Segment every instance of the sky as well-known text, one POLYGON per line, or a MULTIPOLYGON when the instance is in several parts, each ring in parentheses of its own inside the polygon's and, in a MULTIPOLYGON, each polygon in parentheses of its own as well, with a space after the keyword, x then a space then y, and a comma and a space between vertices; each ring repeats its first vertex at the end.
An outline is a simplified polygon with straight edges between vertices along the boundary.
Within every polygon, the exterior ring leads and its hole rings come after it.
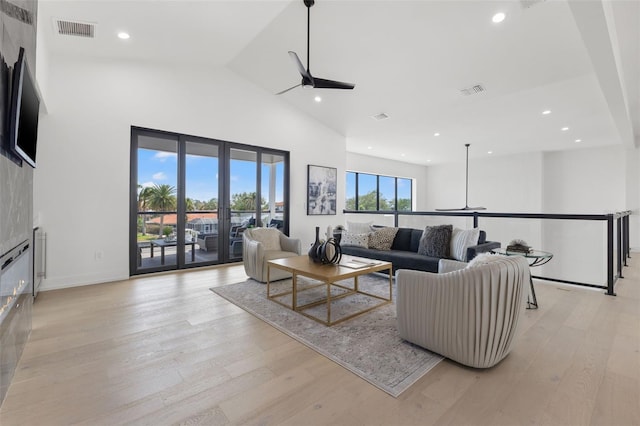
MULTIPOLYGON (((208 201, 212 198, 218 198, 218 157, 186 155, 186 197, 196 200, 208 201)), ((177 188, 177 154, 168 152, 140 148, 138 152, 138 181, 143 187, 157 185, 167 184, 177 188)), ((256 192, 256 162, 236 160, 232 160, 230 178, 231 193, 256 192)), ((282 189, 283 163, 278 163, 277 168, 278 183, 276 191, 276 201, 283 201, 282 189)), ((263 198, 267 198, 268 188, 268 180, 264 178, 268 165, 263 165, 263 198)))

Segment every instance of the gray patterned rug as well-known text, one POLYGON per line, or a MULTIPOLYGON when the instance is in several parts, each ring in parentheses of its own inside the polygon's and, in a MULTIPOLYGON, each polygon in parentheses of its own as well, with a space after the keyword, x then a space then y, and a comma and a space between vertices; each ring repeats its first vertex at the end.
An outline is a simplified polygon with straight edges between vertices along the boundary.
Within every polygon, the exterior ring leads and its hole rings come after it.
MULTIPOLYGON (((211 288, 212 291, 351 371, 392 396, 397 397, 441 361, 442 357, 402 340, 397 333, 395 303, 390 303, 339 324, 328 327, 280 305, 266 298, 266 285, 249 279, 242 282, 221 287, 211 288)), ((332 301, 331 308, 332 321, 364 307, 379 303, 377 298, 359 295, 352 295, 332 301)), ((388 297, 389 279, 375 273, 360 277, 359 285, 363 291, 388 297)), ((317 282, 300 276, 298 285, 308 289, 299 293, 298 304, 309 303, 326 295, 326 286, 311 288, 317 282)), ((291 289, 291 279, 272 283, 271 294, 278 294, 291 289)), ((306 312, 326 320, 326 304, 306 310, 306 312)), ((281 301, 290 305, 291 295, 281 297, 281 301)), ((332 287, 332 295, 336 295, 344 290, 332 287)), ((352 279, 341 283, 352 288, 352 279)), ((392 290, 395 301, 395 283, 392 290)))

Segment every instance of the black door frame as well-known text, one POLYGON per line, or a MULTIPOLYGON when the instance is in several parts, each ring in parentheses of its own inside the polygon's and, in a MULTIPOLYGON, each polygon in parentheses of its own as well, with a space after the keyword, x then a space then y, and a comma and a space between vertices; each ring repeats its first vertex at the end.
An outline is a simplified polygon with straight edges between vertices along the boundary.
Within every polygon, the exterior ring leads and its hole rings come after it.
MULTIPOLYGON (((238 258, 230 259, 229 254, 229 241, 231 214, 230 209, 230 155, 231 149, 238 149, 256 152, 256 191, 257 199, 261 201, 262 193, 262 154, 271 154, 283 157, 284 161, 284 185, 283 192, 284 208, 283 212, 284 222, 283 233, 289 236, 290 204, 290 153, 286 151, 232 142, 134 126, 131 126, 130 175, 130 226, 129 231, 130 237, 129 252, 130 276, 148 273, 176 270, 220 264, 238 262, 238 258), (186 143, 191 142, 218 145, 219 182, 218 193, 218 259, 208 262, 192 263, 186 264, 184 239, 185 227, 184 221, 177 220, 177 259, 176 264, 156 267, 140 270, 138 266, 137 226, 138 208, 137 198, 138 154, 138 137, 146 135, 161 138, 176 140, 177 144, 178 169, 177 196, 177 217, 184 217, 186 210, 186 143)), ((261 221, 261 202, 256 202, 256 210, 257 226, 266 226, 261 221)))

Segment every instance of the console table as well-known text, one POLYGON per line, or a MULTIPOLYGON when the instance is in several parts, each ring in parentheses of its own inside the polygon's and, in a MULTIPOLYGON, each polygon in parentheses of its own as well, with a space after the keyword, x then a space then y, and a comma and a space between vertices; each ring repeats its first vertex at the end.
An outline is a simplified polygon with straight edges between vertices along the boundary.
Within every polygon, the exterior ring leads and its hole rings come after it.
MULTIPOLYGON (((549 262, 553 257, 553 253, 537 250, 533 250, 528 252, 508 251, 502 247, 498 249, 493 249, 492 252, 496 254, 511 256, 521 256, 526 258, 530 267, 541 266, 549 262)), ((531 275, 530 276, 530 285, 531 295, 528 296, 527 301, 527 309, 538 309, 538 304, 531 275)))

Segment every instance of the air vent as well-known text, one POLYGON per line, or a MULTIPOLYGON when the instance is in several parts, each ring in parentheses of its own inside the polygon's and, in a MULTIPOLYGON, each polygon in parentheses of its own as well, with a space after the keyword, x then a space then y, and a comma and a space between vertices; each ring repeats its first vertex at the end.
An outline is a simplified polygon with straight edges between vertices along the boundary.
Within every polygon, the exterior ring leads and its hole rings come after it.
POLYGON ((388 119, 389 117, 390 116, 385 113, 380 113, 373 116, 371 117, 378 121, 388 119))
POLYGON ((466 88, 460 90, 460 93, 465 96, 475 95, 476 94, 482 93, 486 90, 485 89, 481 84, 476 84, 476 85, 466 88))
POLYGON ((540 3, 542 3, 546 1, 547 0, 520 0, 520 3, 523 9, 527 9, 540 3))
POLYGON ((56 19, 54 22, 56 30, 59 35, 65 35, 81 37, 88 38, 95 38, 95 24, 86 22, 72 21, 56 19))

